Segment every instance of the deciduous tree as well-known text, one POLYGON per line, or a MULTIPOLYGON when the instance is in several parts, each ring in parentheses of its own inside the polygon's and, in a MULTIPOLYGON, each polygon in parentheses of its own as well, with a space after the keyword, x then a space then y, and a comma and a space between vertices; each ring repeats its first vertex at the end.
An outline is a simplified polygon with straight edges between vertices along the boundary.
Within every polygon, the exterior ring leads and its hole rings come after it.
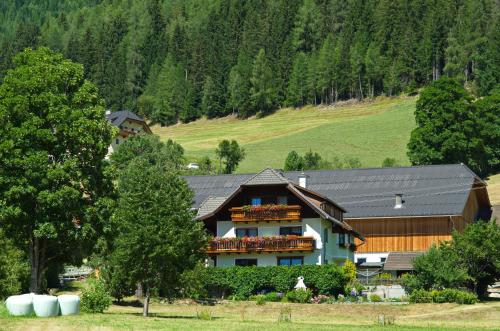
POLYGON ((92 247, 104 221, 99 217, 99 213, 110 201, 106 198, 112 190, 111 182, 105 174, 104 160, 113 132, 111 125, 105 118, 103 104, 94 85, 84 79, 82 67, 45 48, 34 50, 28 49, 14 57, 15 68, 8 73, 0 87, 0 210, 0 224, 19 246, 25 250, 30 262, 30 291, 40 293, 43 289, 44 275, 49 265, 68 263, 79 264, 92 247))

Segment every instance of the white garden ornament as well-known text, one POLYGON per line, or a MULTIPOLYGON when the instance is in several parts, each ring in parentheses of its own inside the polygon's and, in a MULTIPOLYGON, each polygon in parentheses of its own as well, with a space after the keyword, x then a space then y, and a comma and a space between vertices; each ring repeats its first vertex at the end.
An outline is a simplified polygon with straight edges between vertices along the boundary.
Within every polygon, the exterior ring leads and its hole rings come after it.
POLYGON ((304 277, 301 276, 297 278, 298 281, 294 288, 297 290, 301 289, 302 290, 306 290, 307 288, 305 284, 304 283, 304 277))

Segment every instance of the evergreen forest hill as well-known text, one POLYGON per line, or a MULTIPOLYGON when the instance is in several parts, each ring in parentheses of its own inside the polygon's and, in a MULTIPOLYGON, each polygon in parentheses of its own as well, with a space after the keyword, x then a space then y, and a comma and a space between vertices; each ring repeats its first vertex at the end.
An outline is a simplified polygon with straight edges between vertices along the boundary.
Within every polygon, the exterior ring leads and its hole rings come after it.
MULTIPOLYGON (((500 80, 500 29, 498 0, 254 0, 12 0, 0 2, 0 82, 7 69, 13 68, 12 57, 26 47, 46 46, 83 65, 86 77, 96 83, 110 110, 128 109, 146 116, 157 123, 168 125, 196 120, 202 117, 219 118, 234 113, 243 118, 257 114, 266 115, 280 108, 334 103, 340 100, 372 98, 381 95, 391 96, 413 92, 444 75, 458 78, 478 96, 486 95, 500 80)), ((367 161, 367 165, 376 163, 375 159, 367 161)))
POLYGON ((306 106, 302 108, 285 108, 263 118, 253 117, 243 120, 232 116, 216 119, 200 119, 190 123, 164 127, 157 125, 152 127, 153 132, 160 136, 162 140, 172 139, 184 146, 187 162, 197 162, 206 155, 216 162, 215 150, 222 139, 236 139, 246 152, 246 157, 236 170, 238 173, 257 172, 268 166, 282 169, 287 155, 293 149, 301 155, 311 150, 319 153, 324 160, 330 162, 333 166, 350 158, 359 160, 362 167, 380 167, 385 158, 392 158, 396 160, 397 165, 410 165, 406 153, 411 131, 415 125, 414 114, 417 97, 404 97, 390 98, 380 97, 373 101, 347 103, 343 105, 329 106, 306 106))

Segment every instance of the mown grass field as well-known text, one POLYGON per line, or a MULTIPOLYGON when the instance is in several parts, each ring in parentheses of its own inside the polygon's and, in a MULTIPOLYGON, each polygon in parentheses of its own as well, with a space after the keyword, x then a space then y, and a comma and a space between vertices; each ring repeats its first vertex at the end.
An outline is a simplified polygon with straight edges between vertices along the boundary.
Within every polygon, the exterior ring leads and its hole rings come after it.
POLYGON ((0 330, 150 330, 262 330, 270 331, 279 330, 379 330, 500 330, 500 301, 471 305, 443 304, 421 304, 399 305, 365 304, 298 304, 268 303, 260 307, 253 302, 232 302, 210 306, 179 304, 167 304, 153 303, 151 309, 153 317, 145 318, 141 316, 142 308, 126 306, 112 306, 105 314, 83 314, 72 316, 40 319, 35 317, 27 318, 7 317, 4 306, 0 303, 0 330), (379 313, 394 317, 394 325, 384 327, 377 324, 379 313), (278 317, 283 307, 291 307, 291 322, 278 322, 278 317), (206 313, 212 316, 211 321, 197 318, 199 313, 206 313))
POLYGON ((487 180, 488 187, 487 185, 487 187, 491 203, 494 205, 500 205, 500 174, 496 174, 498 175, 490 176, 487 180))
POLYGON ((215 148, 222 139, 235 139, 247 150, 247 155, 236 172, 256 172, 267 166, 282 168, 287 154, 293 149, 302 154, 310 150, 318 152, 326 159, 353 157, 359 158, 363 167, 379 167, 384 159, 388 157, 395 158, 401 166, 410 164, 406 154, 406 146, 415 123, 414 116, 416 97, 400 97, 398 98, 379 98, 374 101, 334 106, 305 107, 300 109, 287 108, 261 119, 254 118, 239 120, 233 117, 211 120, 203 119, 187 124, 183 124, 167 127, 154 126, 152 131, 164 139, 172 138, 185 148, 187 157, 189 162, 206 155, 214 157, 215 148))

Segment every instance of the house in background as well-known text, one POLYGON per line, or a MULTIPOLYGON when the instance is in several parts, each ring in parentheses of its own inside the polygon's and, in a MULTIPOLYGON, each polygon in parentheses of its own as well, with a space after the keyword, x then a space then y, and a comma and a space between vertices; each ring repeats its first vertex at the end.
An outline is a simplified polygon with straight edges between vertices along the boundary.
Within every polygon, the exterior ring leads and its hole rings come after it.
MULTIPOLYGON (((343 221, 344 209, 329 199, 298 184, 293 183, 276 170, 268 168, 238 184, 232 192, 226 196, 206 196, 199 206, 197 219, 204 222, 207 229, 215 238, 209 242, 208 253, 214 266, 221 267, 237 265, 242 266, 263 266, 341 263, 348 259, 353 260, 354 239, 363 240, 362 236, 343 221)), ((208 176, 193 177, 190 178, 191 183, 202 180, 194 185, 205 187, 204 179, 208 176)))
POLYGON ((139 134, 150 134, 152 133, 150 129, 145 120, 141 117, 132 112, 128 111, 121 111, 111 112, 107 111, 106 116, 107 120, 116 127, 119 128, 119 132, 117 136, 113 138, 112 142, 108 149, 108 153, 107 157, 113 153, 119 146, 124 141, 130 137, 139 134))
MULTIPOLYGON (((434 243, 451 239, 452 230, 462 231, 466 225, 478 219, 489 219, 491 215, 491 207, 485 183, 464 164, 388 168, 324 170, 298 172, 285 172, 281 175, 289 185, 297 190, 311 192, 325 201, 334 201, 337 209, 346 211, 342 216, 343 222, 348 224, 352 229, 363 236, 365 240, 355 239, 356 250, 354 258, 360 268, 365 267, 382 271, 392 252, 401 254, 393 255, 399 261, 392 265, 410 266, 416 252, 424 252, 434 243)), ((255 176, 253 173, 233 175, 201 176, 187 176, 186 179, 195 193, 194 207, 199 209, 199 215, 217 208, 237 191, 242 189, 243 184, 255 176)), ((217 209, 217 213, 211 220, 203 218, 208 226, 218 235, 233 235, 229 230, 225 233, 213 227, 217 220, 230 220, 231 215, 228 210, 222 219, 222 209, 217 209)), ((346 236, 335 236, 337 248, 346 243, 346 236)), ((409 270, 391 270, 396 275, 409 270)), ((266 191, 271 192, 276 188, 268 186, 266 191)), ((250 202, 239 201, 240 206, 250 202)), ((232 222, 232 226, 245 223, 232 222)), ((221 223, 226 225, 230 228, 231 223, 221 223)))

